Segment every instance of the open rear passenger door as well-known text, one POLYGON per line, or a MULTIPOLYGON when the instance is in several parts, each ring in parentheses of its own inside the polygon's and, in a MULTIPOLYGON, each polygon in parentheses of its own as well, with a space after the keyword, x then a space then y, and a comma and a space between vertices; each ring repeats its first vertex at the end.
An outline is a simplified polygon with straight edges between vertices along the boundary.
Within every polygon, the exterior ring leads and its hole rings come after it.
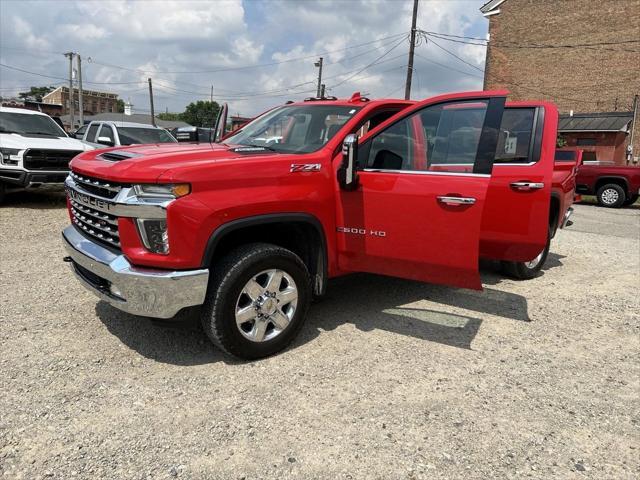
POLYGON ((558 113, 554 105, 547 102, 509 102, 505 108, 501 124, 492 176, 487 196, 481 231, 480 253, 482 257, 515 262, 526 262, 535 258, 545 248, 550 232, 550 206, 553 202, 564 203, 560 185, 552 192, 557 135, 558 113))
MULTIPOLYGON (((507 91, 444 95, 426 100, 402 111, 366 134, 345 156, 358 154, 358 181, 356 186, 342 182, 337 201, 337 233, 338 267, 344 271, 363 271, 461 287, 481 289, 478 269, 480 229, 507 91)), ((337 176, 343 180, 345 169, 337 176)), ((336 158, 336 168, 342 162, 336 158)))

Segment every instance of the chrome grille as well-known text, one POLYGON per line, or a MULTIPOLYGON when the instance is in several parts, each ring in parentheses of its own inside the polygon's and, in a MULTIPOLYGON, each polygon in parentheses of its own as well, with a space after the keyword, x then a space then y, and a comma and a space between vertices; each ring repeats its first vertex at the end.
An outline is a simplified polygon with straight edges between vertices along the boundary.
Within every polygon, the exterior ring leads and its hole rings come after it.
POLYGON ((101 197, 111 199, 115 198, 122 188, 123 185, 78 174, 71 171, 70 175, 73 179, 81 188, 89 193, 92 193, 101 197))
POLYGON ((70 207, 73 223, 84 232, 101 242, 114 247, 120 247, 120 241, 118 229, 118 217, 92 209, 69 198, 70 207))

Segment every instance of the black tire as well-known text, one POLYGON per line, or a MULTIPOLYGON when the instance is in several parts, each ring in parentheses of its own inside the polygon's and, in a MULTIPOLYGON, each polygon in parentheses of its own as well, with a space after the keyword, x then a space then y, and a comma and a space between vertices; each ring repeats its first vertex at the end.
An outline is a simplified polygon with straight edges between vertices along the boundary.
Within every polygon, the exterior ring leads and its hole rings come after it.
POLYGON ((4 199, 6 191, 6 185, 2 182, 0 182, 0 205, 4 200, 4 199))
POLYGON ((626 200, 626 195, 624 189, 620 185, 614 184, 605 184, 597 190, 597 200, 600 205, 607 208, 620 208, 626 200))
POLYGON ((215 345, 227 354, 240 358, 250 360, 270 356, 286 348, 295 337, 302 326, 312 297, 311 278, 306 267, 299 257, 290 251, 271 244, 255 243, 244 245, 231 252, 213 266, 206 298, 201 318, 202 324, 206 334, 215 345), (236 323, 236 306, 247 282, 253 277, 268 269, 278 269, 284 271, 294 280, 298 295, 297 305, 289 324, 273 338, 259 342, 250 340, 243 335, 236 323))
POLYGON ((506 275, 519 280, 527 280, 532 279, 538 276, 548 256, 550 248, 552 228, 549 227, 547 242, 539 257, 536 257, 537 262, 533 266, 528 262, 517 262, 503 261, 501 262, 502 270, 506 275))
POLYGON ((628 206, 632 205, 637 201, 640 196, 637 193, 624 201, 623 206, 628 206))

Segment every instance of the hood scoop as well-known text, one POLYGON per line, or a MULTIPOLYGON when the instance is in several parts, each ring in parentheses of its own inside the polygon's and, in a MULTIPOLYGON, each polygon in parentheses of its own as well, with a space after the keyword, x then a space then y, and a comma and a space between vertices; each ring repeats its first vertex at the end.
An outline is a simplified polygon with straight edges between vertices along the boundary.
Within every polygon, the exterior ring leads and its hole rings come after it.
POLYGON ((109 161, 119 161, 133 158, 141 156, 141 154, 133 152, 121 151, 109 151, 98 155, 98 158, 109 161))

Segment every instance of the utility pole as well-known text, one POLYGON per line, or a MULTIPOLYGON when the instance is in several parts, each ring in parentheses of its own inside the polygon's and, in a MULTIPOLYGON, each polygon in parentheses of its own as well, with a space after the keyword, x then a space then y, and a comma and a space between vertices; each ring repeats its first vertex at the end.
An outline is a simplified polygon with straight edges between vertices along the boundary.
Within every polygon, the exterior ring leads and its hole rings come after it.
POLYGON ((83 95, 82 77, 81 62, 81 58, 80 54, 77 54, 78 75, 79 95, 79 112, 80 124, 81 128, 84 124, 83 95))
POLYGON ((317 85, 317 97, 322 99, 321 94, 322 75, 323 63, 323 57, 320 57, 318 61, 314 63, 315 66, 319 68, 318 78, 317 85))
POLYGON ((416 34, 416 24, 417 20, 418 4, 419 0, 414 0, 413 10, 412 23, 410 38, 409 58, 408 61, 406 81, 405 88, 405 100, 409 100, 411 92, 412 77, 414 60, 415 40, 416 34))
POLYGON ((69 58, 69 104, 70 126, 70 131, 74 130, 74 104, 73 81, 73 62, 74 52, 68 52, 63 55, 69 58))
POLYGON ((213 102, 213 85, 211 85, 210 101, 212 104, 213 102))
POLYGON ((152 87, 152 79, 148 78, 149 89, 150 103, 151 121, 153 126, 155 127, 156 125, 154 110, 153 92, 152 87))
POLYGON ((320 98, 325 98, 325 88, 326 88, 325 84, 321 84, 320 98))

